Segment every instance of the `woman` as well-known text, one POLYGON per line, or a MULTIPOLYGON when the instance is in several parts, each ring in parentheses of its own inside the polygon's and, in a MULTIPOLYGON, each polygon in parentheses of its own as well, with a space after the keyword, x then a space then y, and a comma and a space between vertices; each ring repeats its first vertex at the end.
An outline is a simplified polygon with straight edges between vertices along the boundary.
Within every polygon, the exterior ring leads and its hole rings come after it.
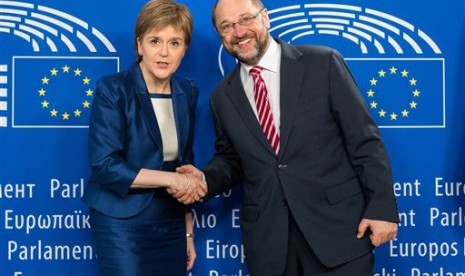
POLYGON ((89 157, 92 169, 92 174, 82 199, 90 206, 90 221, 101 274, 108 275, 186 275, 186 271, 192 268, 196 255, 194 247, 192 215, 190 210, 167 193, 167 189, 192 191, 199 185, 192 176, 175 173, 176 167, 193 162, 193 125, 199 89, 192 80, 174 76, 190 42, 193 25, 191 14, 185 6, 168 0, 155 0, 147 3, 140 11, 135 28, 135 43, 137 62, 126 71, 102 78, 98 83, 92 109, 89 130, 89 157))

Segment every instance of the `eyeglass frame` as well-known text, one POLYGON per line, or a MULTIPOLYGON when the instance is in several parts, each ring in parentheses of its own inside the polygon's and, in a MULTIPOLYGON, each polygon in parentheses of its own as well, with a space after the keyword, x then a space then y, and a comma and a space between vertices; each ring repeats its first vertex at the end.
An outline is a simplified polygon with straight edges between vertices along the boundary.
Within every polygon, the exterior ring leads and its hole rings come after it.
POLYGON ((265 7, 262 7, 257 13, 244 16, 238 19, 236 22, 232 23, 227 23, 217 27, 218 32, 222 35, 226 35, 230 33, 231 33, 231 31, 235 29, 236 24, 238 24, 241 26, 248 26, 260 15, 263 10, 265 10, 265 7), (228 29, 225 33, 224 29, 228 29))

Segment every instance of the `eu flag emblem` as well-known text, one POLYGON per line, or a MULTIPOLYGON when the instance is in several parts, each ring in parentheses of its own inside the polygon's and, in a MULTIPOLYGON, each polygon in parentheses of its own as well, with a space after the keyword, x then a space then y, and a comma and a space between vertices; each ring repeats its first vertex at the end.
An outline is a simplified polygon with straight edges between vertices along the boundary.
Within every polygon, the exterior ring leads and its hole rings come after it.
POLYGON ((98 57, 13 57, 13 118, 12 123, 13 127, 35 128, 88 127, 89 115, 97 80, 102 76, 118 72, 118 58, 98 57))
POLYGON ((347 63, 353 73, 362 94, 365 99, 372 116, 381 128, 436 128, 445 127, 444 59, 347 59, 347 63))

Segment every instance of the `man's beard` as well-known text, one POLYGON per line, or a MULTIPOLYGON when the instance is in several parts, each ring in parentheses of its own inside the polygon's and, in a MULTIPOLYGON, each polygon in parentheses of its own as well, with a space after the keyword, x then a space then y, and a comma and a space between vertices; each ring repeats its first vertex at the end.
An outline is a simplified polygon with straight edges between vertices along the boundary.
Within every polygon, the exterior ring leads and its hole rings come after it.
POLYGON ((267 34, 262 42, 255 35, 255 41, 257 42, 254 48, 254 52, 250 55, 246 56, 233 49, 230 53, 233 56, 242 63, 249 65, 256 65, 260 59, 261 59, 264 54, 270 36, 267 34))

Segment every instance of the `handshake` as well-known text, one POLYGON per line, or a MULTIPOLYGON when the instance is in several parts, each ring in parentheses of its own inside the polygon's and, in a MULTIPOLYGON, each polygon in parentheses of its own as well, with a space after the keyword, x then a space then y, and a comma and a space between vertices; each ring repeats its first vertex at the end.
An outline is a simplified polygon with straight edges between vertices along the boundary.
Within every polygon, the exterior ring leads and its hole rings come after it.
POLYGON ((192 204, 196 202, 202 202, 204 198, 208 191, 208 189, 203 172, 191 165, 184 165, 176 169, 177 174, 183 177, 183 185, 176 185, 181 188, 168 187, 167 191, 180 202, 184 204, 192 204))

